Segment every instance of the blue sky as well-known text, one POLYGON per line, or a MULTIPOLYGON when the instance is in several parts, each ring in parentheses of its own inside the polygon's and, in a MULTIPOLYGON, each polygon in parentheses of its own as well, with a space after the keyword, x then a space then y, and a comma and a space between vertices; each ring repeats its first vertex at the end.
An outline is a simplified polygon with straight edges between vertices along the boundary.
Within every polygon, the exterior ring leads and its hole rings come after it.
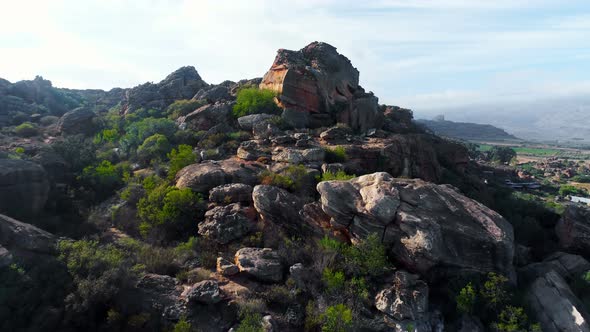
POLYGON ((349 58, 359 70, 362 86, 378 95, 382 103, 404 106, 426 113, 465 105, 539 101, 543 99, 590 95, 590 0, 386 0, 364 1, 332 0, 252 0, 178 1, 54 0, 50 1, 0 0, 0 76, 11 81, 30 79, 39 74, 53 81, 57 87, 94 88, 130 87, 148 81, 158 81, 180 66, 193 64, 208 83, 262 76, 271 64, 278 48, 298 49, 315 40, 328 42, 349 58))

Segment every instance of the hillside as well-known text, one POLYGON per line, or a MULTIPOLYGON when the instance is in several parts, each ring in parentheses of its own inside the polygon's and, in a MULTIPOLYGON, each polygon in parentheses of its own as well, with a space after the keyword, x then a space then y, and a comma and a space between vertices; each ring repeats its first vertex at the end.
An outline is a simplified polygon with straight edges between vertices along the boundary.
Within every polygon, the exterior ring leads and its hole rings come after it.
MULTIPOLYGON (((43 78, 13 83, 0 81, 0 294, 0 331, 292 331, 333 332, 364 331, 464 331, 507 330, 538 331, 538 325, 570 331, 587 322, 590 288, 582 277, 590 268, 587 226, 590 213, 571 208, 562 219, 552 209, 534 202, 504 186, 508 165, 496 171, 474 161, 465 145, 433 134, 414 122, 412 110, 379 103, 379 98, 359 85, 360 71, 332 45, 316 41, 298 50, 280 49, 263 78, 208 84, 191 65, 177 69, 159 82, 110 91, 57 89, 43 78)), ((508 134, 484 126, 486 132, 499 136, 508 134)), ((468 126, 470 136, 482 126, 468 126)))
POLYGON ((416 122, 425 126, 437 135, 461 140, 472 141, 497 141, 518 140, 518 138, 508 133, 504 130, 491 125, 462 122, 456 122, 444 120, 428 120, 420 119, 416 122))

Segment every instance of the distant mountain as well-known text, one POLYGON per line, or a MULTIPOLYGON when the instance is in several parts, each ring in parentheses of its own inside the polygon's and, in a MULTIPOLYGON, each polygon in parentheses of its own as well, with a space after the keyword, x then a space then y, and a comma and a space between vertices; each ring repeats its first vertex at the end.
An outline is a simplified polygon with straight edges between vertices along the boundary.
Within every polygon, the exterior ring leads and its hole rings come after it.
POLYGON ((502 129, 491 125, 462 122, 447 121, 443 119, 435 120, 426 120, 422 119, 416 122, 425 126, 436 134, 440 136, 453 138, 470 141, 495 141, 518 140, 518 138, 508 133, 502 129))

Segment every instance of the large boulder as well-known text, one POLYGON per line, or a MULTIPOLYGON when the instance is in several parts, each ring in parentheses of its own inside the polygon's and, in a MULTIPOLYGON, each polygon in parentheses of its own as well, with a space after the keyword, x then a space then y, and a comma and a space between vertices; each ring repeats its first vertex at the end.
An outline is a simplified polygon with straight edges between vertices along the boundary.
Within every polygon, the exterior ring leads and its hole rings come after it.
POLYGON ((557 272, 561 277, 568 281, 571 281, 580 276, 581 274, 590 270, 590 262, 581 256, 577 255, 560 252, 556 252, 546 258, 541 262, 532 263, 518 270, 519 274, 519 281, 531 281, 551 271, 557 272))
POLYGON ((269 248, 242 248, 235 253, 235 262, 238 267, 240 272, 245 273, 250 276, 261 281, 278 282, 283 279, 283 267, 278 254, 269 248))
POLYGON ((585 332, 590 331, 589 321, 590 317, 584 306, 575 296, 564 279, 556 271, 550 271, 539 277, 531 284, 526 293, 525 297, 528 303, 528 306, 532 311, 541 325, 544 332, 574 331, 585 332))
POLYGON ((249 185, 241 183, 231 183, 233 184, 222 185, 214 188, 210 191, 209 196, 209 201, 217 204, 224 205, 232 203, 250 203, 252 200, 252 194, 253 188, 249 185))
MULTIPOLYGON (((298 125, 302 125, 301 120, 307 119, 307 126, 317 126, 334 124, 338 121, 348 124, 353 129, 362 131, 382 126, 382 114, 377 107, 377 98, 370 94, 366 94, 359 84, 359 71, 353 67, 349 59, 337 52, 335 47, 321 42, 314 42, 299 51, 280 49, 270 69, 264 76, 259 88, 273 90, 279 93, 277 98, 281 107, 292 112, 298 112, 304 114, 296 120, 298 125)), ((289 119, 294 118, 293 114, 289 114, 289 119)))
POLYGON ((590 255, 590 208, 573 205, 570 205, 566 210, 556 225, 556 233, 561 247, 566 250, 569 250, 581 253, 585 255, 590 255))
POLYGON ((201 78, 195 68, 191 66, 182 67, 170 74, 163 80, 156 84, 149 82, 135 87, 126 91, 125 100, 123 106, 123 110, 127 113, 131 113, 140 108, 148 108, 163 109, 176 100, 181 99, 191 99, 196 93, 208 85, 201 78))
POLYGON ((220 302, 222 298, 221 295, 219 286, 217 281, 213 280, 204 280, 193 285, 188 292, 187 297, 188 302, 197 302, 207 304, 214 304, 220 302))
POLYGON ((252 196, 255 209, 259 213, 263 220, 271 222, 288 228, 297 229, 301 226, 301 222, 302 218, 300 212, 303 207, 303 201, 297 196, 288 192, 285 190, 274 186, 264 185, 258 185, 254 187, 252 196))
POLYGON ((83 107, 79 107, 64 114, 59 120, 57 124, 57 128, 60 133, 69 135, 78 134, 92 135, 96 127, 93 120, 97 116, 93 111, 83 107))
POLYGON ((196 131, 207 131, 216 126, 223 125, 230 126, 234 122, 232 111, 233 103, 229 102, 222 102, 224 103, 207 104, 188 114, 179 118, 177 122, 182 129, 188 129, 196 131))
POLYGON ((253 114, 240 117, 237 120, 239 125, 241 129, 249 131, 253 129, 254 125, 260 123, 267 121, 277 116, 275 115, 270 114, 266 114, 262 113, 264 114, 253 114))
POLYGON ((278 147, 273 151, 272 160, 278 162, 284 162, 292 164, 301 164, 317 162, 323 162, 325 157, 325 150, 321 148, 298 149, 292 148, 278 147))
POLYGON ((18 159, 0 159, 0 213, 3 213, 14 216, 29 216, 38 214, 43 209, 48 198, 49 188, 49 184, 48 177, 44 169, 36 163, 18 159))
POLYGON ((378 310, 388 315, 394 319, 399 321, 406 320, 418 320, 423 318, 428 312, 428 299, 429 291, 428 286, 424 281, 419 280, 419 276, 408 273, 404 271, 397 271, 394 277, 393 285, 380 291, 375 298, 375 305, 378 310))
POLYGON ((220 101, 233 99, 229 92, 229 90, 227 87, 220 85, 212 86, 199 90, 192 99, 195 100, 205 100, 210 103, 214 103, 220 101))
POLYGON ((242 207, 236 203, 228 205, 215 207, 205 213, 205 220, 198 225, 198 233, 221 244, 226 244, 232 241, 244 237, 252 228, 253 224, 242 207))
POLYGON ((331 217, 331 227, 347 231, 353 242, 376 233, 391 250, 392 255, 408 269, 432 278, 440 278, 448 274, 455 276, 465 272, 485 273, 495 271, 514 278, 512 263, 514 250, 514 239, 512 226, 498 214, 483 205, 460 194, 450 186, 433 184, 421 180, 397 179, 386 173, 381 172, 362 176, 348 181, 321 181, 317 186, 324 212, 331 217))
POLYGON ((258 180, 257 176, 261 169, 250 164, 246 164, 234 159, 228 159, 219 162, 215 161, 204 162, 187 166, 179 171, 176 176, 176 186, 180 188, 190 188, 196 192, 207 193, 213 188, 221 185, 233 183, 243 183, 251 185, 255 184, 258 180))
POLYGON ((56 253, 56 248, 57 238, 52 234, 29 224, 21 222, 4 215, 0 215, 0 248, 2 247, 8 251, 15 253, 54 254, 56 253))

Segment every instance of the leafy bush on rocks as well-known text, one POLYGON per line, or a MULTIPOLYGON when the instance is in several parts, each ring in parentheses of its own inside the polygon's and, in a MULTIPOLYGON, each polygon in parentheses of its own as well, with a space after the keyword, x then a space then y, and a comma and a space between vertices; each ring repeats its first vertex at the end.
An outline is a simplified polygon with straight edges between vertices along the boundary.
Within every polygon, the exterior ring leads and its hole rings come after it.
POLYGON ((34 124, 29 122, 25 122, 15 127, 14 131, 16 135, 23 137, 30 137, 38 135, 39 133, 38 127, 34 124))
POLYGON ((281 110, 276 104, 274 100, 276 95, 274 91, 270 90, 253 88, 244 88, 239 91, 237 95, 236 103, 233 108, 233 113, 235 117, 240 117, 252 114, 266 113, 275 114, 281 110))
POLYGON ((322 181, 330 181, 335 180, 346 181, 356 177, 357 176, 353 174, 351 175, 347 174, 344 170, 340 170, 335 173, 329 171, 322 174, 317 180, 321 182, 322 181))
POLYGON ((192 100, 184 99, 182 100, 177 100, 166 108, 166 113, 169 118, 175 120, 182 116, 185 116, 190 113, 194 111, 200 107, 205 105, 207 101, 201 100, 192 100))
POLYGON ((168 151, 170 151, 171 145, 168 139, 164 135, 160 134, 155 134, 145 139, 143 143, 138 147, 137 152, 137 156, 140 161, 144 163, 147 163, 154 160, 159 160, 163 159, 168 151))
POLYGON ((337 146, 339 147, 330 148, 326 148, 325 151, 325 161, 328 163, 335 163, 344 162, 348 160, 348 157, 345 148, 341 146, 337 146))
POLYGON ((196 156, 193 151, 192 147, 188 145, 180 144, 176 149, 172 149, 167 155, 170 161, 170 165, 168 173, 168 177, 170 180, 174 179, 177 173, 183 168, 196 162, 196 156))

